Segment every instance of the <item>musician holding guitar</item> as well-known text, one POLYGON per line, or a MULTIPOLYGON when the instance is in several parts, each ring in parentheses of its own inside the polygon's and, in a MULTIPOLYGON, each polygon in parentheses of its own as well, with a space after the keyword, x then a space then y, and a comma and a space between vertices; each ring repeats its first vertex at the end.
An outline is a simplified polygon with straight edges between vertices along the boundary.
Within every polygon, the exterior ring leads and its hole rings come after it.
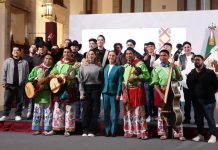
MULTIPOLYGON (((34 100, 35 100, 34 109, 33 115, 32 124, 33 135, 37 135, 40 134, 41 129, 42 125, 41 121, 43 120, 44 122, 44 132, 42 133, 46 134, 50 131, 52 130, 52 120, 51 101, 51 93, 49 89, 49 75, 51 68, 53 60, 53 59, 50 55, 46 55, 44 58, 43 63, 33 68, 30 74, 29 75, 28 80, 34 85, 35 89, 32 90, 37 91, 39 92, 35 93, 34 100)), ((31 90, 31 89, 25 91, 28 96, 28 91, 31 90)))
POLYGON ((72 51, 68 48, 64 48, 63 54, 63 58, 59 61, 56 64, 52 70, 51 73, 54 77, 50 82, 50 86, 51 90, 56 96, 54 99, 55 103, 54 106, 53 117, 52 128, 53 126, 53 131, 60 131, 64 130, 65 131, 64 135, 66 136, 70 136, 70 132, 74 132, 75 130, 75 102, 77 98, 76 97, 76 86, 73 86, 76 84, 77 76, 79 71, 80 63, 76 62, 74 58, 72 56, 72 51))
POLYGON ((143 140, 148 139, 147 126, 145 115, 145 98, 144 81, 149 79, 150 76, 148 70, 146 66, 142 61, 137 58, 136 57, 134 48, 128 47, 125 53, 127 64, 124 65, 124 82, 123 80, 124 87, 123 92, 124 114, 124 137, 128 137, 126 138, 137 136, 138 139, 142 139, 143 140))
MULTIPOLYGON (((164 119, 163 119, 161 115, 162 113, 162 109, 164 108, 165 102, 164 103, 165 95, 165 91, 167 86, 170 69, 171 66, 172 68, 172 80, 182 80, 181 72, 180 71, 178 67, 174 63, 170 64, 169 59, 169 51, 165 49, 160 51, 160 57, 159 57, 161 62, 160 66, 155 66, 155 67, 152 72, 152 76, 151 74, 152 80, 151 85, 154 85, 155 91, 155 104, 158 108, 158 135, 162 137, 159 138, 162 140, 164 140, 168 138, 168 133, 166 123, 164 119)), ((173 129, 174 127, 173 134, 174 132, 174 137, 179 139, 180 140, 185 140, 184 136, 183 135, 183 129, 181 125, 179 126, 174 126, 173 129)))

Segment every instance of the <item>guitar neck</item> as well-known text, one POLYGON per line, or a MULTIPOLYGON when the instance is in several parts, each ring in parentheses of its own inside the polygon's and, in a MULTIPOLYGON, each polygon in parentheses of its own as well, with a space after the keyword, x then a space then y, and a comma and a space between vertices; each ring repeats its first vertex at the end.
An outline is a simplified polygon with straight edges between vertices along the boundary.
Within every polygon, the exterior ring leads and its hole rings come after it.
POLYGON ((166 105, 168 96, 171 80, 172 78, 172 73, 173 69, 171 66, 170 68, 169 74, 168 78, 167 85, 164 98, 164 102, 166 105))

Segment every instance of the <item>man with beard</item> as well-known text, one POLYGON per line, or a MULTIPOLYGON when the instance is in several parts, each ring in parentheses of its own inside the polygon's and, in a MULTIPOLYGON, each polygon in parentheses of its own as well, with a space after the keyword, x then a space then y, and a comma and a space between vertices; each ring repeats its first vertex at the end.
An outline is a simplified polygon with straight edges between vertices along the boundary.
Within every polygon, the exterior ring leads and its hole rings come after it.
POLYGON ((83 57, 83 55, 78 52, 81 50, 82 46, 82 44, 79 44, 77 40, 75 40, 69 44, 70 49, 72 50, 72 54, 75 59, 77 62, 81 62, 83 57))
POLYGON ((194 62, 195 68, 188 74, 187 79, 187 85, 193 95, 192 95, 196 103, 196 111, 197 125, 198 135, 191 140, 196 141, 203 141, 204 139, 203 133, 204 129, 204 117, 206 118, 210 131, 211 135, 209 141, 208 139, 208 143, 215 143, 216 141, 216 125, 214 117, 214 107, 216 103, 215 98, 215 92, 217 91, 218 85, 216 74, 211 70, 206 68, 204 64, 204 60, 203 56, 199 55, 195 55, 194 58, 194 62))

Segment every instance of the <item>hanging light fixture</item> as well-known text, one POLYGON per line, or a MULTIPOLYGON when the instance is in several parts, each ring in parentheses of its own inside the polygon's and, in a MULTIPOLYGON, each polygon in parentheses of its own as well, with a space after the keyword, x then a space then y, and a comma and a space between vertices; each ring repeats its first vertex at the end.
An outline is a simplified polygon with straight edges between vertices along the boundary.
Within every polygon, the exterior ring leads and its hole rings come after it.
POLYGON ((50 2, 46 2, 46 3, 42 5, 43 9, 43 14, 40 16, 48 18, 52 18, 53 5, 54 4, 50 2))

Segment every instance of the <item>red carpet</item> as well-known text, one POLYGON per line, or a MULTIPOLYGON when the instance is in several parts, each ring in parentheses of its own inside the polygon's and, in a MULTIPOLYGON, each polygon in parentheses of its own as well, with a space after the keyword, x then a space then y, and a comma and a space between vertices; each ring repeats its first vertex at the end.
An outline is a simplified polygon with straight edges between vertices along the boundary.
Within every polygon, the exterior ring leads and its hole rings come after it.
POLYGON ((31 123, 33 122, 27 121, 29 122, 25 121, 21 121, 19 122, 13 121, 3 121, 5 122, 0 122, 0 131, 7 131, 22 132, 29 132, 33 131, 31 129, 31 123))

